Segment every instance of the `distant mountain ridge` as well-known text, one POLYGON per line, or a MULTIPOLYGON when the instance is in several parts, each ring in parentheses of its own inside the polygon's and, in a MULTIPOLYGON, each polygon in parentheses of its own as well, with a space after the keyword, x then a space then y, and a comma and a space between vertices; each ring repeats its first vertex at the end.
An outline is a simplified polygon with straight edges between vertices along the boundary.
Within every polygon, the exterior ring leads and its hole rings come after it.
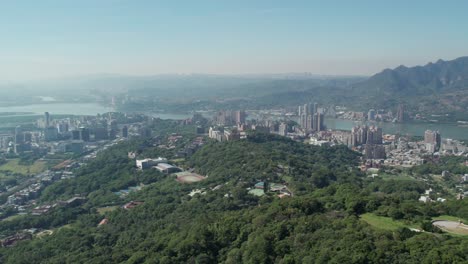
POLYGON ((394 69, 386 69, 381 72, 374 75, 367 80, 357 85, 358 88, 373 91, 387 95, 398 95, 402 96, 423 95, 430 93, 436 93, 468 89, 468 56, 449 61, 439 60, 434 63, 429 63, 423 66, 407 67, 402 65, 394 69))
POLYGON ((468 120, 468 56, 467 56, 448 61, 439 60, 434 63, 431 62, 423 66, 407 67, 402 65, 392 69, 386 69, 372 76, 366 80, 353 84, 351 90, 348 94, 350 105, 360 105, 362 110, 373 108, 386 109, 393 109, 395 112, 399 104, 403 104, 409 112, 426 116, 435 114, 445 116, 445 120, 468 120))

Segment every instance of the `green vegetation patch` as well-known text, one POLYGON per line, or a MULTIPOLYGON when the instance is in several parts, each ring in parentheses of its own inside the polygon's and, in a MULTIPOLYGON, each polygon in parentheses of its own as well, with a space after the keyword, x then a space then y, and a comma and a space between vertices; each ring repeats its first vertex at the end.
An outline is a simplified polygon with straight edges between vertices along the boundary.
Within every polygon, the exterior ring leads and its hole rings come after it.
POLYGON ((468 221, 459 217, 447 215, 440 215, 442 216, 433 217, 432 219, 433 221, 438 220, 456 221, 460 221, 461 220, 464 224, 468 223, 468 221))
POLYGON ((378 216, 372 213, 367 213, 360 216, 363 221, 376 228, 381 229, 388 230, 392 231, 397 230, 400 228, 409 228, 411 227, 400 221, 393 220, 392 218, 388 217, 378 216))
POLYGON ((35 174, 40 173, 47 169, 47 163, 43 161, 36 161, 31 165, 23 165, 19 164, 20 159, 11 159, 13 160, 9 160, 4 164, 0 166, 0 171, 10 171, 13 173, 18 173, 26 175, 27 174, 35 174))
POLYGON ((102 207, 97 209, 97 211, 100 215, 104 215, 109 212, 111 212, 117 209, 120 206, 105 206, 107 207, 102 207))
POLYGON ((23 215, 17 214, 18 215, 13 215, 3 219, 0 221, 12 221, 20 218, 24 216, 23 215))
POLYGON ((410 181, 416 181, 416 179, 412 177, 405 173, 394 174, 384 173, 378 173, 379 177, 380 177, 384 180, 393 180, 410 181))

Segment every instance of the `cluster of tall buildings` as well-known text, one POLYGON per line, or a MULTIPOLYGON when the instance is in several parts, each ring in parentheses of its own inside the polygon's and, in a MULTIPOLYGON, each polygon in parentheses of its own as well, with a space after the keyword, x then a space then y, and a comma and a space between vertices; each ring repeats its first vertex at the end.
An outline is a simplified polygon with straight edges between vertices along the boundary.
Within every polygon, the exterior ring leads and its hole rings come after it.
POLYGON ((49 142, 64 139, 79 140, 87 142, 93 140, 97 141, 102 140, 115 139, 120 134, 123 138, 128 137, 128 127, 126 126, 119 128, 117 121, 109 116, 110 117, 101 116, 98 118, 94 118, 91 120, 73 120, 69 119, 55 120, 51 120, 50 113, 45 112, 43 119, 39 120, 38 126, 43 128, 43 135, 44 141, 49 142))
POLYGON ((241 110, 237 110, 239 111, 219 111, 214 118, 214 120, 216 124, 221 126, 226 125, 234 125, 241 124, 245 123, 246 119, 246 115, 245 111, 241 110))
POLYGON ((353 147, 354 146, 369 144, 382 144, 382 138, 383 134, 382 132, 382 128, 375 126, 357 126, 352 128, 351 133, 352 138, 351 138, 353 147))
POLYGON ((351 144, 354 146, 364 145, 364 155, 366 159, 385 159, 386 155, 384 145, 383 147, 383 142, 382 138, 383 138, 382 128, 374 126, 358 126, 352 128, 351 135, 351 144))
POLYGON ((305 132, 310 132, 314 131, 318 132, 324 130, 324 118, 323 114, 319 112, 318 104, 316 103, 308 103, 298 107, 299 124, 304 131, 305 129, 305 132))
POLYGON ((282 136, 287 136, 289 128, 287 123, 283 122, 282 121, 279 125, 278 130, 278 134, 282 136))
POLYGON ((424 141, 426 148, 427 151, 433 153, 440 150, 441 142, 441 136, 439 132, 440 131, 436 131, 426 130, 424 134, 424 141))
POLYGON ((211 127, 210 127, 208 132, 208 136, 211 138, 216 140, 220 142, 233 140, 240 139, 241 135, 239 131, 236 129, 218 128, 218 129, 211 127))
POLYGON ((22 127, 18 125, 15 129, 13 145, 13 150, 15 153, 19 153, 27 151, 31 151, 32 147, 33 139, 33 133, 28 131, 23 131, 22 127))

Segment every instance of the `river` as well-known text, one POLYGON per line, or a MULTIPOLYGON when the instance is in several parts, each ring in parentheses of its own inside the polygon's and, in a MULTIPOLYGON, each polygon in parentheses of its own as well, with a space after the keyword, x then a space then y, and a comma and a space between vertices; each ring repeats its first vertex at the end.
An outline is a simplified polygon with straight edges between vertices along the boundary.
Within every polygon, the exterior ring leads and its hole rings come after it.
MULTIPOLYGON (((427 123, 396 123, 376 122, 374 123, 368 123, 369 126, 373 124, 382 127, 383 133, 392 134, 397 134, 415 136, 424 136, 424 132, 427 130, 435 130, 440 132, 443 138, 449 138, 463 140, 468 140, 468 127, 465 126, 463 127, 456 124, 449 124, 427 123)), ((330 118, 326 118, 324 122, 328 129, 351 130, 352 127, 363 123, 349 120, 336 119, 330 118)))
MULTIPOLYGON (((0 107, 0 113, 12 113, 14 112, 22 114, 13 114, 10 116, 26 116, 41 115, 48 111, 53 116, 54 114, 61 115, 93 115, 100 114, 112 111, 112 108, 95 103, 45 103, 43 104, 37 104, 18 106, 0 107)), ((381 122, 377 123, 369 123, 382 127, 384 133, 393 134, 398 134, 414 136, 424 136, 425 130, 439 130, 443 138, 450 138, 464 140, 468 140, 468 127, 463 127, 456 124, 419 123, 386 123, 381 122)), ((329 118, 325 118, 325 124, 328 129, 333 129, 348 130, 361 123, 356 121, 329 118)), ((161 113, 145 113, 151 116, 158 117, 162 119, 173 119, 180 120, 188 118, 193 114, 161 113)), ((8 115, 4 115, 1 117, 8 117, 8 115)))
MULTIPOLYGON (((43 104, 36 104, 16 106, 0 106, 0 113, 12 113, 10 114, 4 114, 0 116, 0 117, 23 116, 33 116, 42 115, 46 112, 48 112, 52 115, 95 115, 114 111, 111 107, 106 106, 95 103, 45 103, 43 104)), ((190 118, 192 114, 159 113, 158 113, 145 113, 150 116, 157 117, 164 119, 173 119, 180 120, 190 118)))
POLYGON ((24 113, 20 115, 41 115, 45 112, 49 112, 50 114, 65 115, 94 115, 111 111, 113 110, 109 107, 104 106, 96 103, 45 103, 43 104, 36 104, 16 106, 0 107, 0 112, 4 113, 8 112, 11 113, 15 112, 20 113, 24 113), (23 114, 25 113, 31 113, 29 114, 23 114))

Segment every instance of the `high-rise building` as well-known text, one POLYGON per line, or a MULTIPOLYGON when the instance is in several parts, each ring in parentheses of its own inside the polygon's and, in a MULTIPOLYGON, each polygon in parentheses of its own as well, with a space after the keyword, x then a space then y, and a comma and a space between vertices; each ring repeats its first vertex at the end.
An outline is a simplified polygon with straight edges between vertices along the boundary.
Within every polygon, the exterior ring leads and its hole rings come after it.
POLYGON ((299 121, 300 125, 303 129, 307 129, 307 114, 306 116, 303 112, 301 116, 300 114, 299 121))
POLYGON ((146 138, 147 138, 152 136, 152 132, 150 128, 145 126, 143 126, 139 128, 138 133, 139 133, 141 137, 146 138))
POLYGON ((369 127, 365 126, 358 126, 352 128, 351 133, 351 140, 350 145, 353 146, 364 145, 364 157, 367 159, 383 159, 386 157, 384 144, 382 146, 382 129, 378 127, 374 126, 369 127))
POLYGON ((45 115, 44 119, 45 117, 44 121, 45 119, 45 128, 48 128, 50 125, 50 116, 49 112, 45 112, 44 115, 45 115))
POLYGON ((319 132, 323 130, 324 130, 324 126, 323 121, 324 121, 323 114, 321 113, 315 113, 312 117, 312 130, 315 131, 319 132))
POLYGON ((382 142, 383 131, 382 133, 382 128, 374 126, 369 127, 365 126, 356 126, 358 127, 353 127, 351 131, 351 141, 353 146, 363 145, 367 144, 374 145, 380 145, 384 142, 382 142))
POLYGON ((54 126, 49 126, 44 129, 44 140, 47 141, 53 141, 58 139, 58 132, 57 128, 53 127, 54 126))
POLYGON ((439 132, 440 131, 436 131, 426 130, 424 136, 424 143, 425 143, 427 147, 426 147, 430 152, 434 152, 439 150, 440 149, 441 141, 441 136, 439 132))
POLYGON ((80 127, 79 129, 80 133, 80 139, 87 142, 90 141, 90 133, 89 129, 84 127, 80 127))
POLYGON ((215 119, 216 124, 221 125, 227 125, 229 123, 229 119, 225 111, 219 111, 215 117, 214 119, 215 119))
POLYGON ((368 128, 367 126, 362 126, 364 127, 359 127, 358 132, 358 144, 366 144, 367 142, 367 138, 368 132, 367 134, 368 128))
POLYGON ((17 126, 15 129, 14 143, 17 144, 22 144, 24 141, 24 136, 21 126, 17 126))
POLYGON ((103 127, 96 127, 98 128, 94 128, 94 139, 97 140, 104 140, 108 139, 109 135, 107 129, 103 127))
POLYGON ((128 127, 127 126, 123 126, 122 129, 122 136, 123 138, 127 138, 128 136, 128 127))
POLYGON ((59 133, 64 134, 62 133, 67 133, 69 129, 69 124, 64 122, 61 122, 57 124, 57 128, 59 133))
POLYGON ((284 122, 282 122, 279 126, 279 135, 284 136, 286 136, 288 131, 288 125, 284 122))
POLYGON ((245 120, 246 116, 245 111, 241 110, 237 111, 235 111, 235 123, 237 124, 241 124, 245 123, 245 120))
POLYGON ((72 136, 72 140, 78 140, 82 139, 80 137, 80 131, 78 130, 72 130, 71 132, 72 136))
POLYGON ((112 119, 113 120, 109 120, 109 126, 111 130, 118 130, 118 124, 116 120, 112 119))
POLYGON ((24 142, 27 142, 31 143, 32 141, 32 133, 30 132, 25 132, 24 135, 24 142))
POLYGON ((318 113, 318 103, 314 103, 313 106, 313 108, 311 114, 315 114, 318 113))
POLYGON ((306 126, 305 126, 307 131, 310 131, 315 130, 314 125, 314 120, 312 115, 307 115, 306 119, 307 123, 306 121, 306 126))
POLYGON ((376 111, 374 109, 370 109, 368 112, 368 120, 373 121, 375 120, 376 111))
POLYGON ((324 129, 323 120, 323 114, 319 113, 318 110, 318 103, 308 103, 298 107, 299 123, 301 127, 305 132, 316 131, 320 131, 324 129))
POLYGON ((19 126, 18 125, 15 129, 14 142, 14 152, 18 154, 19 153, 24 151, 25 139, 24 132, 23 132, 21 127, 19 126))
POLYGON ((324 130, 324 121, 323 114, 318 112, 316 112, 317 120, 316 131, 320 132, 320 131, 324 130))
POLYGON ((382 144, 382 129, 378 127, 374 126, 371 126, 367 131, 367 137, 366 144, 382 144))
POLYGON ((406 120, 405 116, 406 118, 405 108, 403 104, 401 104, 398 106, 397 113, 397 120, 398 122, 402 122, 406 121, 406 120))
POLYGON ((304 104, 303 107, 303 114, 308 115, 311 113, 310 110, 310 104, 304 104))
POLYGON ((364 149, 365 153, 365 158, 368 159, 385 159, 386 157, 385 149, 383 145, 371 144, 366 144, 364 149))

